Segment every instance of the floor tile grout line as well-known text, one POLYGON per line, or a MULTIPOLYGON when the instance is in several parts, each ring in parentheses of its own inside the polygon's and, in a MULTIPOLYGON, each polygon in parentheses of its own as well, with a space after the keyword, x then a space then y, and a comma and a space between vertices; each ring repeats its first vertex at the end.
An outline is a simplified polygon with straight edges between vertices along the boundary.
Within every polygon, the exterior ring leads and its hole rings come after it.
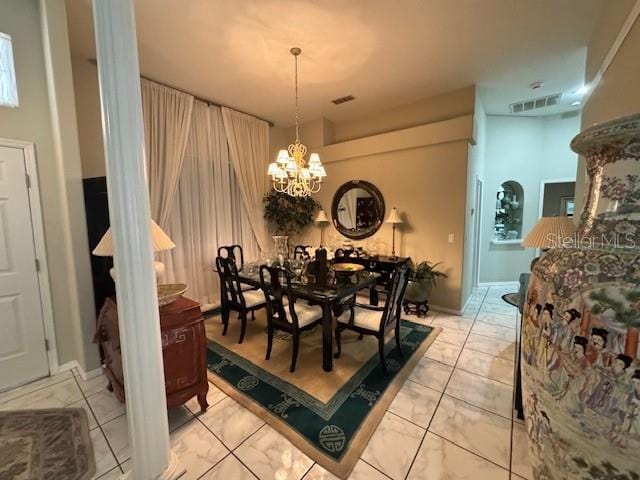
MULTIPOLYGON (((442 401, 445 392, 450 382, 456 367, 455 368, 455 364, 443 388, 442 394, 436 405, 436 407, 423 436, 420 442, 412 460, 409 466, 409 468, 404 478, 406 480, 410 474, 419 453, 435 416, 436 415, 442 401)), ((479 310, 475 315, 472 324, 471 329, 475 323, 479 310)), ((466 344, 466 340, 470 334, 471 328, 468 333, 462 348, 464 348, 464 344, 466 344)), ((483 304, 485 298, 488 293, 488 289, 484 296, 481 305, 483 304)), ((457 359, 456 357, 456 365, 458 360, 459 354, 457 359)))
MULTIPOLYGON (((71 373, 71 377, 62 379, 62 380, 37 388, 36 389, 5 400, 6 399, 1 399, 1 395, 7 394, 12 391, 18 389, 25 387, 31 384, 44 379, 45 378, 53 378, 51 377, 44 377, 43 379, 39 379, 11 389, 4 392, 0 393, 0 405, 17 400, 31 394, 33 394, 54 386, 59 385, 64 382, 71 380, 76 378, 71 373)), ((78 385, 76 380, 76 385, 78 385)))
MULTIPOLYGON (((503 385, 509 386, 513 388, 515 386, 512 384, 510 384, 500 380, 483 375, 479 374, 479 373, 468 370, 465 368, 456 366, 455 369, 463 371, 467 373, 499 383, 503 385)), ((514 370, 515 368, 515 363, 514 365, 514 370)))
MULTIPOLYGON (((417 427, 418 427, 422 430, 426 430, 426 427, 423 426, 418 424, 412 420, 409 419, 401 415, 390 410, 387 410, 387 413, 389 413, 394 416, 406 421, 417 427)), ((435 410, 434 413, 435 415, 435 410)))
POLYGON ((105 432, 97 418, 97 416, 94 411, 85 394, 82 390, 76 377, 72 375, 74 380, 80 391, 83 398, 95 419, 97 424, 97 427, 100 431, 112 455, 116 462, 117 468, 123 473, 125 472, 118 458, 113 449, 105 432))
MULTIPOLYGON (((266 425, 266 422, 261 425, 260 427, 250 434, 241 442, 234 449, 230 448, 227 444, 206 425, 200 418, 203 415, 198 415, 200 416, 195 416, 196 420, 213 436, 218 440, 229 453, 231 455, 249 471, 253 475, 259 480, 259 476, 234 453, 236 449, 240 447, 243 443, 266 425)), ((221 401, 216 403, 220 403, 222 400, 221 401)))
POLYGON ((509 422, 512 422, 511 418, 507 416, 494 412, 488 409, 474 404, 464 399, 458 397, 449 393, 444 392, 443 395, 446 395, 451 398, 461 402, 465 404, 483 411, 487 413, 495 415, 509 422))
POLYGON ((432 435, 436 436, 445 441, 467 452, 468 453, 480 458, 494 465, 507 472, 507 473, 511 473, 510 467, 508 468, 501 465, 492 460, 491 460, 480 454, 471 450, 470 449, 459 444, 433 431, 429 431, 432 435))
POLYGON ((379 468, 367 461, 361 457, 360 458, 361 462, 362 461, 381 474, 385 477, 391 480, 392 480, 392 477, 391 477, 379 468))

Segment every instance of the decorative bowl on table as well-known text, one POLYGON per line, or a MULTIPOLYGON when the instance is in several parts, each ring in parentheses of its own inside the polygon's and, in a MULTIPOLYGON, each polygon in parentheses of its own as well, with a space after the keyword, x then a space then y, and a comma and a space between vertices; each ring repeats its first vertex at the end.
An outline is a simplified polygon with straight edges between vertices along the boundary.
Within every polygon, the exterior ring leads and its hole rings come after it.
POLYGON ((165 306, 173 302, 179 298, 187 289, 187 284, 158 284, 157 287, 158 303, 159 307, 165 306))
POLYGON ((353 263, 337 263, 339 264, 332 264, 331 268, 334 272, 336 276, 348 277, 356 273, 364 270, 364 266, 359 264, 353 263))

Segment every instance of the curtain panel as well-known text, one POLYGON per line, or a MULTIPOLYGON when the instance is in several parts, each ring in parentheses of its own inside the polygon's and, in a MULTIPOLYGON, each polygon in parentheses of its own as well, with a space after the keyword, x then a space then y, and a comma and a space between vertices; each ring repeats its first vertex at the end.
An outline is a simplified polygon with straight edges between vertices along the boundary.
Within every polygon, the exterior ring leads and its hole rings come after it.
POLYGON ((174 199, 183 163, 185 150, 191 125, 194 97, 145 79, 141 79, 142 104, 145 140, 145 147, 150 198, 151 217, 165 230, 174 199))
POLYGON ((175 249, 160 254, 165 266, 164 281, 171 283, 186 283, 189 289, 187 295, 205 305, 215 305, 220 301, 219 280, 214 269, 218 246, 240 243, 248 260, 257 260, 257 244, 247 218, 242 200, 238 194, 238 184, 229 160, 229 150, 220 108, 195 100, 193 106, 192 120, 185 151, 183 164, 172 208, 168 219, 166 232, 176 245, 175 249))
POLYGON ((263 214, 263 198, 267 189, 267 181, 266 170, 268 165, 269 151, 269 127, 267 122, 222 106, 222 113, 227 140, 229 145, 231 162, 238 182, 238 186, 244 203, 245 211, 259 247, 263 252, 270 248, 267 232, 267 226, 263 214))

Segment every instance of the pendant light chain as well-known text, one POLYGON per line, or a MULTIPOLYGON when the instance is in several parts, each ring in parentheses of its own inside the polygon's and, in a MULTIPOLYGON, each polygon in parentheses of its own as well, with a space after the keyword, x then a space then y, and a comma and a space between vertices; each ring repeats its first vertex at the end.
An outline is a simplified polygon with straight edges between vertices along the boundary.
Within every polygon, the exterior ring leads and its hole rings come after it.
POLYGON ((295 67, 295 112, 296 134, 296 142, 299 142, 299 124, 298 101, 298 55, 294 55, 295 67))
POLYGON ((326 175, 325 169, 321 162, 318 153, 311 153, 308 163, 305 159, 307 148, 299 139, 299 97, 298 74, 298 56, 303 52, 300 48, 294 47, 289 51, 294 57, 295 108, 295 142, 289 145, 287 149, 280 150, 275 162, 269 164, 267 174, 271 179, 274 190, 295 197, 306 197, 319 191, 326 175))

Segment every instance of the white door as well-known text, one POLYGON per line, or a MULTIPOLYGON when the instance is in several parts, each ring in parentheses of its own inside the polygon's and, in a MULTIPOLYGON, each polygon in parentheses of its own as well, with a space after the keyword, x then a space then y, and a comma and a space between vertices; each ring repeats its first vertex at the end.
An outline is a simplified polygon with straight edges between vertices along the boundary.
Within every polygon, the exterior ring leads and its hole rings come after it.
POLYGON ((22 149, 0 146, 0 390, 48 375, 49 371, 45 343, 42 307, 36 267, 36 259, 24 155, 22 149))

